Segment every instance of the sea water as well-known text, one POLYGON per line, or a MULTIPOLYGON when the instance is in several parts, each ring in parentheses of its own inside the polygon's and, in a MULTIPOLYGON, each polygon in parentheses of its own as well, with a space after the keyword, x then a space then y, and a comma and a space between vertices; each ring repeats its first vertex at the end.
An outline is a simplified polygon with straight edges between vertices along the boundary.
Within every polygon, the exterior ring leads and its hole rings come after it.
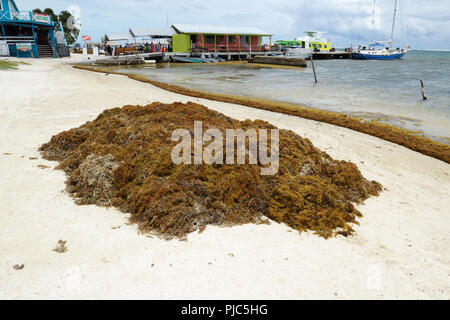
POLYGON ((310 61, 307 69, 285 69, 258 67, 252 67, 246 64, 202 64, 170 65, 163 68, 135 67, 122 67, 117 71, 142 75, 150 79, 193 89, 239 96, 245 96, 301 104, 319 109, 335 111, 368 119, 373 119, 422 133, 429 137, 449 144, 450 130, 450 52, 436 51, 410 51, 402 60, 384 61, 344 60, 315 60, 315 66, 319 84, 315 84, 310 61), (419 78, 424 81, 427 100, 423 102, 419 78))

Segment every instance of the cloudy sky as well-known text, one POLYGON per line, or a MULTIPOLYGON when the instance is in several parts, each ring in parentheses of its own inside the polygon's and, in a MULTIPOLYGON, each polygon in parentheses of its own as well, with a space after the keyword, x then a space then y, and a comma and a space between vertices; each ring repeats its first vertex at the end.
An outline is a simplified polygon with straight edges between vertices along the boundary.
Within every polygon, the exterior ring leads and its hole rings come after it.
MULTIPOLYGON (((42 8, 50 7, 57 11, 64 10, 71 6, 77 6, 80 10, 83 35, 90 35, 96 39, 106 32, 124 32, 130 27, 165 27, 168 19, 169 24, 183 23, 192 24, 204 24, 230 26, 254 26, 274 35, 274 39, 293 39, 299 36, 306 30, 328 31, 326 37, 330 39, 336 47, 346 47, 364 42, 371 38, 377 40, 389 40, 394 4, 394 0, 378 0, 372 25, 373 0, 219 0, 102 0, 15 0, 20 10, 30 10, 38 7, 42 8)), ((450 49, 450 0, 400 0, 396 38, 398 46, 410 44, 417 49, 450 49)))

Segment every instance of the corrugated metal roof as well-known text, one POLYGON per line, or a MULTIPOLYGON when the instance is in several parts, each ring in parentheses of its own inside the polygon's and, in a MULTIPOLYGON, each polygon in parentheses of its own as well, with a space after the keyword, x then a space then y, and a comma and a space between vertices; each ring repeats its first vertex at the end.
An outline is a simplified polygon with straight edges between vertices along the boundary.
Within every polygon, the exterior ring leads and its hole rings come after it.
POLYGON ((128 40, 133 38, 132 34, 129 32, 125 32, 127 33, 113 33, 105 34, 106 39, 109 41, 119 41, 128 40))
POLYGON ((120 46, 122 43, 119 41, 109 41, 108 40, 107 45, 114 46, 120 46))
POLYGON ((165 37, 170 38, 173 34, 177 33, 171 28, 131 28, 130 31, 135 37, 151 37, 155 38, 158 37, 162 38, 165 37))
POLYGON ((195 34, 193 33, 212 34, 227 34, 234 35, 232 34, 245 35, 255 35, 268 36, 272 34, 265 32, 259 28, 251 27, 229 27, 206 25, 200 25, 180 24, 176 24, 172 26, 177 32, 182 33, 188 33, 195 34))

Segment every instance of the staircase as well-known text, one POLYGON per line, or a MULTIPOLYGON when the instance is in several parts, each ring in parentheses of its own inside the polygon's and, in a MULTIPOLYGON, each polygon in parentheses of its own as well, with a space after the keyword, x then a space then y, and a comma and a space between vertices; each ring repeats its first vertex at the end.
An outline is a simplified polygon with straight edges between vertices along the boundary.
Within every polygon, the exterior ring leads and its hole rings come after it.
POLYGON ((37 45, 38 53, 39 58, 52 58, 54 57, 54 53, 53 48, 51 45, 37 45))

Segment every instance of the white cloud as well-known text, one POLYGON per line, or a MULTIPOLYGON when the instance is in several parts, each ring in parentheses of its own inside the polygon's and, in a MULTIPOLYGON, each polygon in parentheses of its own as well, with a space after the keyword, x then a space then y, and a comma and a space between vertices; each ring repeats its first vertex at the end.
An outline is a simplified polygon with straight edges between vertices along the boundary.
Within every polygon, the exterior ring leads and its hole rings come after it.
MULTIPOLYGON (((389 38, 392 19, 393 0, 377 0, 375 23, 372 27, 372 0, 257 0, 253 1, 231 0, 171 0, 148 0, 71 0, 15 0, 21 10, 30 10, 36 7, 51 7, 58 11, 65 9, 71 5, 78 5, 81 9, 81 16, 83 23, 82 33, 98 37, 107 32, 122 32, 131 26, 142 27, 161 27, 166 25, 166 16, 168 12, 170 23, 187 23, 238 26, 255 26, 274 34, 276 39, 292 39, 299 36, 305 30, 328 31, 328 37, 338 46, 346 46, 360 42, 367 41, 372 37, 381 40, 389 38)), ((401 0, 396 35, 398 40, 410 43, 417 48, 437 48, 450 49, 450 0, 401 0)))

